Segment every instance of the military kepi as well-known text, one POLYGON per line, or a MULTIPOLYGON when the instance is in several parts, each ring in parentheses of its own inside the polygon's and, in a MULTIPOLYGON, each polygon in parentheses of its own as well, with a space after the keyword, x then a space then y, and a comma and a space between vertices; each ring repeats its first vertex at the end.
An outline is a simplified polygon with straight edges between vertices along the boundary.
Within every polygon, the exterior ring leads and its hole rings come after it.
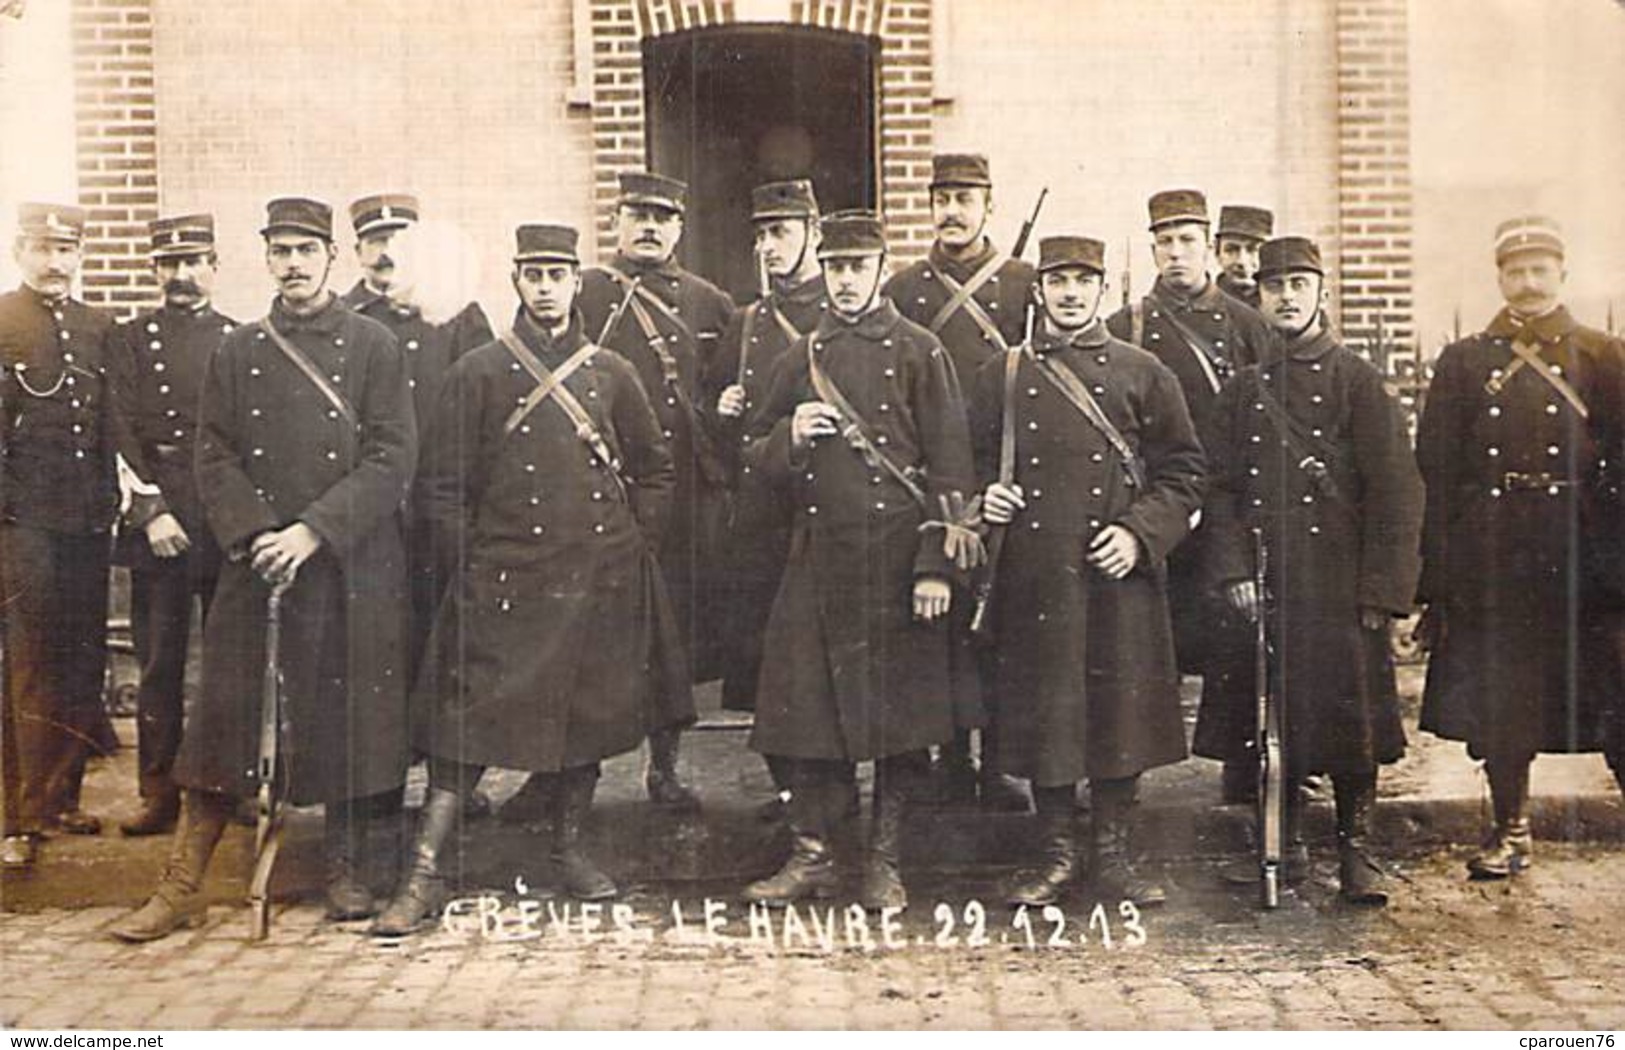
POLYGON ((1506 220, 1499 224, 1495 232, 1495 255, 1498 266, 1506 257, 1521 251, 1537 250, 1551 252, 1561 257, 1565 255, 1565 246, 1560 225, 1549 217, 1538 215, 1526 215, 1506 220))
POLYGON ((1164 225, 1193 222, 1210 223, 1206 197, 1201 191, 1192 189, 1174 189, 1157 192, 1149 199, 1148 206, 1150 222, 1149 228, 1153 231, 1164 225))
POLYGON ((1267 240, 1273 235, 1273 213, 1266 208, 1244 205, 1226 205, 1220 208, 1218 224, 1215 233, 1217 237, 1241 238, 1259 242, 1267 240))
POLYGON ((86 210, 78 206, 35 202, 26 202, 19 205, 17 231, 18 236, 77 242, 81 240, 87 218, 86 210))
POLYGON ((935 154, 932 159, 932 177, 929 188, 950 187, 992 187, 988 159, 982 154, 935 154))
POLYGON ((819 249, 819 256, 825 258, 861 256, 880 254, 886 251, 882 221, 876 213, 866 210, 846 210, 826 216, 821 223, 822 239, 819 249))
POLYGON ((333 240, 332 209, 330 205, 314 199, 293 197, 271 199, 267 205, 267 222, 260 232, 264 237, 277 233, 301 233, 319 237, 328 241, 333 240))
POLYGON ((213 251, 215 247, 215 227, 213 215, 204 213, 159 218, 148 224, 151 241, 150 256, 155 259, 199 254, 213 251))
POLYGON ((578 265, 578 231, 570 226, 548 224, 528 224, 517 227, 514 263, 533 262, 565 262, 578 265))
POLYGON ((659 207, 682 214, 686 209, 687 184, 679 180, 650 172, 622 172, 618 178, 621 204, 659 207))
POLYGON ((1102 241, 1085 236, 1062 235, 1042 238, 1039 246, 1040 256, 1037 269, 1041 273, 1064 268, 1082 268, 1101 275, 1105 273, 1105 246, 1102 241))
POLYGON ((415 196, 399 193, 386 193, 361 198, 350 204, 350 215, 357 237, 381 230, 404 227, 419 220, 420 214, 420 204, 415 196))
POLYGON ((1259 267, 1256 278, 1261 281, 1267 278, 1293 272, 1311 272, 1324 276, 1325 272, 1318 246, 1307 238, 1296 236, 1285 236, 1265 241, 1259 249, 1259 267))
POLYGON ((767 183, 756 187, 752 190, 752 221, 792 218, 800 219, 815 218, 818 214, 818 206, 812 183, 808 180, 799 179, 767 183))

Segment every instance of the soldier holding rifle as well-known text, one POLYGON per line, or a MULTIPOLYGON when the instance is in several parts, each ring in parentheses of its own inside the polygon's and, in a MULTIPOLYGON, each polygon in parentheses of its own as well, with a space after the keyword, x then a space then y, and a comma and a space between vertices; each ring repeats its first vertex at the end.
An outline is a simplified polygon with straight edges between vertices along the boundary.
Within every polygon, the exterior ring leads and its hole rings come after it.
POLYGON ((1208 514, 1205 578, 1247 620, 1267 616, 1271 702, 1284 705, 1284 876, 1289 884, 1307 876, 1308 854, 1301 835, 1302 776, 1329 773, 1335 788, 1341 896, 1352 903, 1386 904, 1385 877, 1367 849, 1378 767, 1402 756, 1404 743, 1388 630, 1392 618, 1409 613, 1416 577, 1422 490, 1399 407, 1375 368, 1340 343, 1325 321, 1325 273, 1317 245, 1302 237, 1281 237, 1261 246, 1259 276, 1263 315, 1281 336, 1280 351, 1263 364, 1242 370, 1219 396, 1203 436, 1214 470, 1208 514), (1253 531, 1260 530, 1267 550, 1267 596, 1257 593, 1253 531))
POLYGON ((1053 904, 1081 872, 1073 800, 1078 781, 1091 782, 1093 885, 1101 895, 1147 905, 1164 901, 1164 889, 1138 873, 1129 856, 1129 818, 1141 772, 1186 757, 1173 639, 1169 625, 1164 558, 1187 534, 1190 513, 1202 502, 1204 464, 1177 380, 1154 356, 1112 337, 1098 316, 1105 285, 1104 245, 1091 237, 1063 236, 1041 241, 1037 293, 1044 315, 1030 343, 991 357, 976 378, 970 411, 986 520, 1005 534, 989 616, 996 645, 989 677, 996 728, 995 768, 1031 780, 1046 861, 1008 889, 1011 904, 1053 904))

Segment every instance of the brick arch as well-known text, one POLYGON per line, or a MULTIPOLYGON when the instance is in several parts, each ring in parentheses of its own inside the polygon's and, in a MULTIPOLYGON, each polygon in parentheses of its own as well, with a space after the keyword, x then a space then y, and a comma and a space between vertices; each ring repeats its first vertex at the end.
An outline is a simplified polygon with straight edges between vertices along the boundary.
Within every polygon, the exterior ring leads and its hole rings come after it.
POLYGON ((645 39, 698 28, 748 24, 820 27, 880 38, 877 105, 879 196, 893 253, 905 259, 923 252, 930 240, 928 185, 933 144, 931 0, 577 0, 586 21, 586 39, 578 39, 577 77, 584 80, 582 64, 591 63, 590 78, 575 101, 590 107, 593 148, 596 245, 601 258, 614 251, 611 217, 620 172, 643 168, 648 154, 642 44, 645 39))

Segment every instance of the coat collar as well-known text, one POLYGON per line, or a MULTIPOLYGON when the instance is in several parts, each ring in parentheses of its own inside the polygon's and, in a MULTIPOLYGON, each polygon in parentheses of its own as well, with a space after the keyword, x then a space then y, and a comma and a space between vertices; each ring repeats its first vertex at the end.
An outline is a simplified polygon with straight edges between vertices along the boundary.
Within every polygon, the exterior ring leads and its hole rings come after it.
POLYGON ((1096 350, 1105 346, 1109 340, 1109 333, 1104 323, 1098 317, 1080 331, 1064 332, 1051 329, 1047 323, 1038 325, 1034 333, 1032 346, 1035 353, 1041 355, 1069 348, 1085 350, 1096 350))
POLYGON ((332 294, 323 308, 314 314, 306 316, 296 315, 286 309, 280 296, 276 297, 273 301, 270 313, 272 322, 278 330, 287 333, 309 331, 328 334, 336 331, 351 312, 341 301, 337 294, 332 294))
POLYGON ((523 344, 545 361, 558 361, 568 356, 586 342, 582 333, 583 319, 579 310, 572 310, 570 321, 564 332, 556 338, 533 321, 523 307, 518 307, 512 329, 523 344))
POLYGON ((1509 308, 1503 307, 1487 327, 1486 333, 1494 337, 1528 341, 1529 337, 1541 342, 1556 342, 1571 334, 1579 326, 1565 306, 1560 306, 1534 319, 1522 319, 1513 314, 1509 308))
POLYGON ((893 331, 901 320, 901 315, 892 301, 881 295, 876 306, 855 321, 848 321, 832 308, 824 312, 815 331, 820 338, 827 339, 843 333, 851 333, 870 341, 883 339, 893 331))
POLYGON ((997 253, 990 239, 983 235, 980 250, 968 259, 961 260, 952 258, 942 248, 938 242, 933 242, 928 254, 928 261, 931 266, 962 282, 974 274, 997 253))
POLYGON ((789 305, 808 305, 818 302, 825 294, 824 276, 820 273, 788 288, 775 287, 771 296, 777 303, 789 305))
POLYGON ((626 278, 645 277, 652 275, 664 276, 674 279, 680 277, 683 271, 676 261, 674 255, 659 263, 648 263, 617 253, 609 265, 626 278))
POLYGON ((354 287, 340 297, 343 304, 348 308, 359 313, 365 313, 375 306, 381 306, 389 315, 405 319, 416 315, 420 312, 416 306, 404 306, 391 300, 383 293, 375 291, 362 280, 358 280, 354 287))
POLYGON ((1223 311, 1226 305, 1226 296, 1216 281, 1210 278, 1202 291, 1192 297, 1187 297, 1167 286, 1159 276, 1151 291, 1151 296, 1168 309, 1183 311, 1223 311))
POLYGON ((1303 362, 1314 362, 1324 357, 1339 345, 1338 340, 1323 318, 1320 330, 1316 335, 1306 338, 1300 338, 1280 347, 1279 354, 1280 358, 1303 362))

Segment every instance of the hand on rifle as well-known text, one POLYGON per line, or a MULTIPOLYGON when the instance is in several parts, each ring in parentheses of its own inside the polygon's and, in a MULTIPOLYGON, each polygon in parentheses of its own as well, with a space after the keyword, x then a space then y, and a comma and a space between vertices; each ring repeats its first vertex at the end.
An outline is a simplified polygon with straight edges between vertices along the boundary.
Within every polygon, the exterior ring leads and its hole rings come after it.
POLYGON ((819 401, 809 401, 797 406, 792 418, 791 439, 793 447, 798 450, 805 450, 815 438, 831 437, 839 435, 838 414, 833 406, 819 401))
POLYGON ((987 488, 984 494, 982 506, 982 517, 987 523, 997 525, 1008 525, 1019 510, 1025 509, 1024 495, 1019 484, 1005 485, 994 481, 987 488))
POLYGON ((1370 606, 1361 606, 1359 610, 1359 617, 1362 628, 1368 631, 1379 631, 1387 628, 1389 621, 1389 614, 1384 610, 1370 606))
POLYGON ((928 623, 947 614, 951 599, 951 591, 949 583, 942 578, 929 576, 917 579, 914 585, 912 601, 914 618, 928 623))
POLYGON ((1138 563, 1140 556, 1140 543, 1138 537, 1125 527, 1113 524, 1101 529, 1091 541, 1087 555, 1088 562, 1110 579, 1121 580, 1131 573, 1138 563))
POLYGON ((1429 604, 1423 610, 1413 631, 1413 637, 1418 646, 1424 651, 1432 651, 1443 643, 1446 633, 1446 622, 1444 610, 1436 604, 1429 604))
POLYGON ((733 384, 725 388, 719 397, 717 405, 717 413, 724 418, 736 418, 743 414, 746 403, 746 392, 744 387, 738 384, 733 384))
POLYGON ((1249 622, 1256 622, 1259 614, 1259 600, 1258 589, 1254 580, 1238 580, 1226 585, 1225 596, 1231 608, 1241 615, 1249 622))
POLYGON ((252 564, 254 570, 269 584, 292 584, 298 570, 322 545, 321 536, 303 522, 296 522, 282 529, 266 531, 255 537, 251 544, 252 564))
POLYGON ((188 535, 173 514, 164 513, 158 515, 146 524, 144 530, 153 554, 159 558, 166 559, 176 557, 188 550, 191 544, 188 535))

